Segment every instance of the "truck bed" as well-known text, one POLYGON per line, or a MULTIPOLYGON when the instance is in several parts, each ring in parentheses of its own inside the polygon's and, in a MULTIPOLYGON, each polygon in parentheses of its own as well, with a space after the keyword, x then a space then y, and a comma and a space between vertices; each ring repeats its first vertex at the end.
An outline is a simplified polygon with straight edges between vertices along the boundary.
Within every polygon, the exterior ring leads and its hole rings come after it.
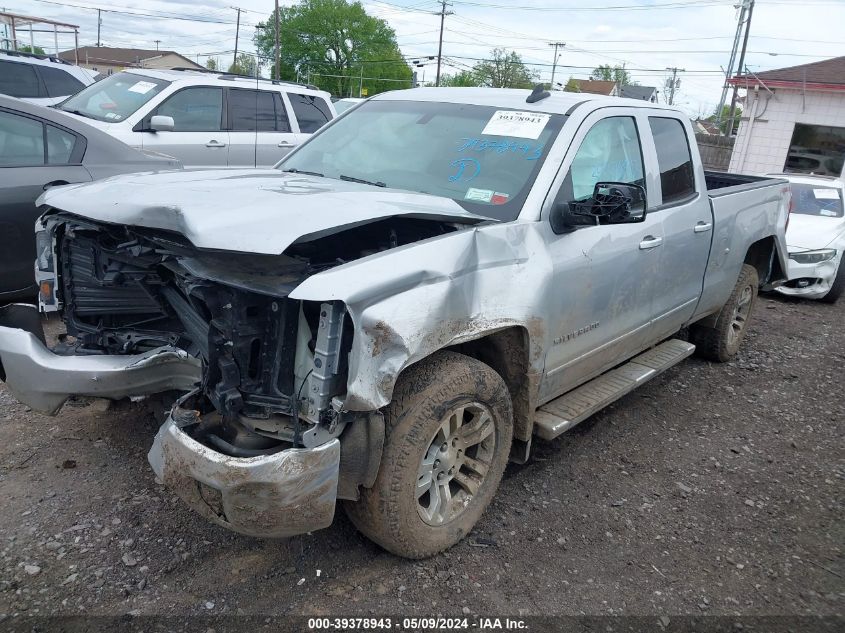
POLYGON ((757 176, 705 170, 705 183, 710 197, 716 197, 772 185, 780 180, 773 178, 762 176, 757 176))

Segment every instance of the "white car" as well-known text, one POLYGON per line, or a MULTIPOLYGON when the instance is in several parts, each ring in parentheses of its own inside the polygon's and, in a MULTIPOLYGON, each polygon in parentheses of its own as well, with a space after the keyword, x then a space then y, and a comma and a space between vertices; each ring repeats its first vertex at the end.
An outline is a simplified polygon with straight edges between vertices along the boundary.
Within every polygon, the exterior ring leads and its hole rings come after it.
POLYGON ((56 57, 11 51, 1 51, 0 56, 0 93, 32 103, 47 106, 59 103, 84 88, 96 82, 97 74, 56 57))
POLYGON ((270 167, 336 115, 328 93, 303 85, 213 72, 140 69, 133 69, 109 76, 75 95, 59 106, 63 110, 108 133, 134 148, 160 152, 177 158, 187 167, 270 167))
POLYGON ((829 177, 791 174, 779 175, 789 181, 792 194, 792 207, 786 236, 789 254, 788 271, 788 282, 777 289, 782 294, 834 303, 845 290, 845 268, 842 264, 845 247, 845 181, 829 177))
POLYGON ((347 110, 367 100, 363 98, 354 98, 350 97, 348 98, 343 98, 339 99, 334 102, 334 106, 338 114, 341 114, 347 110))

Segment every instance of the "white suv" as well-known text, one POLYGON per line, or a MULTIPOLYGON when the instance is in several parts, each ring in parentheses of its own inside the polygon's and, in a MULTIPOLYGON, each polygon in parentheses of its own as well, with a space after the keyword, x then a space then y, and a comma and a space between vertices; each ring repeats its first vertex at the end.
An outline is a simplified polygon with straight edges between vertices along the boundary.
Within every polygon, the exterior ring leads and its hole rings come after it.
POLYGON ((133 147, 160 152, 180 159, 186 167, 268 167, 273 165, 311 134, 336 116, 328 93, 297 84, 201 71, 134 69, 112 75, 85 89, 59 106, 64 111, 82 118, 133 147))
POLYGON ((0 93, 42 105, 51 105, 60 102, 96 81, 96 73, 69 63, 69 62, 56 57, 11 51, 1 51, 0 56, 0 93))

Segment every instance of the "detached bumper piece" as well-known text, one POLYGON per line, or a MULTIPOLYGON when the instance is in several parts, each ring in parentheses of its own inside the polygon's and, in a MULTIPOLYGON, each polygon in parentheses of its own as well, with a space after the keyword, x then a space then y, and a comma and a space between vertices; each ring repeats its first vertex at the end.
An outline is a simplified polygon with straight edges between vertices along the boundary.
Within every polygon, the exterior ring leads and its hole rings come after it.
POLYGON ((190 412, 176 407, 156 435, 148 457, 150 464, 160 480, 183 499, 190 507, 209 520, 234 531, 255 537, 288 537, 327 527, 332 523, 335 508, 340 458, 340 443, 336 438, 316 448, 307 449, 291 448, 267 455, 243 458, 224 455, 191 438, 174 419, 190 418, 190 412))
POLYGON ((18 304, 0 308, 0 376, 17 399, 36 410, 55 415, 71 394, 116 399, 131 396, 144 396, 170 390, 190 391, 201 379, 201 362, 178 348, 161 347, 139 355, 126 355, 60 356, 49 350, 44 343, 37 308, 18 304))

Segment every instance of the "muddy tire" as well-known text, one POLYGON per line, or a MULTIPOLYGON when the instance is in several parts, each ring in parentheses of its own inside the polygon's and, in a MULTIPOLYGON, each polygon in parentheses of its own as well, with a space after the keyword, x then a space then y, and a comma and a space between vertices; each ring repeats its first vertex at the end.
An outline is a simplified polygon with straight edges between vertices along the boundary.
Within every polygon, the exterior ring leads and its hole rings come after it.
POLYGON ((713 327, 695 324, 690 327, 690 339, 696 346, 696 354, 712 361, 725 362, 729 360, 736 354, 745 335, 751 315, 757 299, 759 283, 758 273, 754 267, 744 264, 736 284, 728 300, 722 309, 719 317, 713 327))
POLYGON ((392 553, 409 558, 422 558, 433 555, 454 545, 469 533, 490 502, 499 484, 508 459, 512 438, 512 405, 508 390, 501 377, 485 363, 454 352, 440 352, 407 369, 397 381, 392 402, 385 409, 386 439, 379 473, 372 488, 362 490, 360 500, 344 502, 347 515, 363 534, 392 553))
POLYGON ((832 304, 837 301, 845 289, 845 256, 841 256, 837 274, 832 284, 830 289, 826 295, 819 300, 823 302, 832 304))

